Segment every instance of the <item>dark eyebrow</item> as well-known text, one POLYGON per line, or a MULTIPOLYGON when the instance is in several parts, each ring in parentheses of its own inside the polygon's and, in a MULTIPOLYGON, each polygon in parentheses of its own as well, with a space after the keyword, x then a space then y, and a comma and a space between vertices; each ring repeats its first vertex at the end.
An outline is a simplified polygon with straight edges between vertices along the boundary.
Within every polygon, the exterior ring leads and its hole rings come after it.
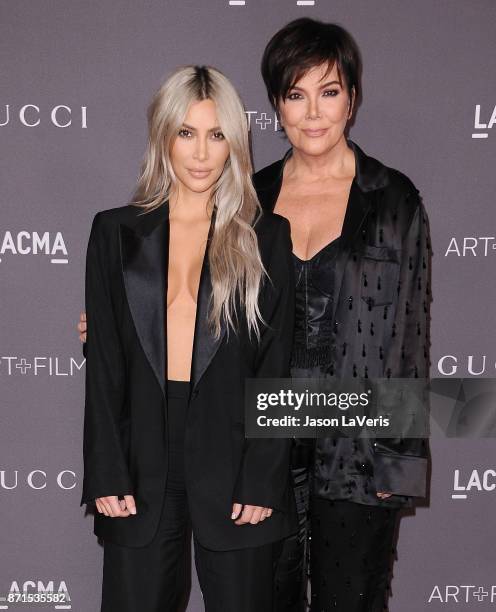
MULTIPOLYGON (((186 128, 193 131, 196 131, 196 128, 185 123, 181 124, 186 128)), ((216 131, 221 131, 221 130, 220 126, 216 126, 207 131, 213 132, 216 131)))
MULTIPOLYGON (((341 83, 339 81, 335 80, 333 81, 327 82, 320 86, 320 89, 323 89, 331 85, 336 84, 341 85, 341 83)), ((296 86, 293 86, 289 88, 292 89, 294 89, 302 91, 304 91, 305 90, 301 88, 296 86)))

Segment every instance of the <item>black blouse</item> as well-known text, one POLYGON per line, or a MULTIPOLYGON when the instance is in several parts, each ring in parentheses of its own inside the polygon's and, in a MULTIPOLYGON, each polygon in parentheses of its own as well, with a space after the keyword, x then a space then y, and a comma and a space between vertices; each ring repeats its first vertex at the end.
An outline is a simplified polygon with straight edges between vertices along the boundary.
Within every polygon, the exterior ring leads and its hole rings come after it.
MULTIPOLYGON (((302 260, 293 253, 293 260, 296 279, 296 297, 295 330, 291 364, 291 377, 296 378, 324 378, 333 376, 332 349, 332 305, 334 285, 335 259, 338 253, 340 236, 325 246, 309 260, 302 260)), ((351 438, 328 439, 329 453, 327 469, 330 477, 327 485, 326 498, 347 500, 368 505, 388 507, 392 508, 410 505, 407 497, 397 496, 383 500, 377 497, 373 484, 373 468, 363 451, 364 440, 355 440, 351 438)), ((299 468, 313 464, 315 439, 295 439, 292 457, 293 468, 299 468)))

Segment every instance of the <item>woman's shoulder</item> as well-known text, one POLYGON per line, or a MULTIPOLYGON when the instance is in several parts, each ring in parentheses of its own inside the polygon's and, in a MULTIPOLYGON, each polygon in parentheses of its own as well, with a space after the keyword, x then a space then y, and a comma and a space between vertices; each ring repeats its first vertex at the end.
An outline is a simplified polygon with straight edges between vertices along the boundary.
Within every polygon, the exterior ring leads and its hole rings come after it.
POLYGON ((384 190, 384 195, 379 201, 379 205, 383 210, 393 214, 396 219, 397 228, 408 227, 416 214, 420 214, 423 218, 427 218, 427 213, 419 190, 411 178, 401 171, 395 168, 388 167, 388 174, 389 180, 387 185, 384 190))
POLYGON ((262 209, 254 224, 254 228, 258 236, 266 235, 267 236, 273 236, 278 233, 284 231, 289 231, 290 225, 288 219, 274 212, 262 209))
POLYGON ((388 177, 389 181, 387 187, 388 191, 392 192, 396 195, 404 196, 417 195, 419 194, 419 190, 416 186, 412 179, 403 172, 396 168, 392 167, 387 167, 388 177))
POLYGON ((349 141, 355 151, 357 162, 357 181, 362 190, 372 194, 371 203, 377 214, 378 223, 384 223, 394 218, 394 226, 400 231, 409 226, 414 216, 420 212, 426 217, 425 209, 420 192, 413 180, 404 172, 395 167, 387 165, 380 160, 365 153, 356 143, 349 141))
POLYGON ((396 195, 403 195, 412 192, 418 192, 413 182, 406 174, 395 167, 389 166, 380 159, 369 153, 364 151, 354 140, 347 139, 348 146, 353 150, 356 162, 356 181, 362 190, 366 192, 379 190, 396 195))
POLYGON ((410 225, 416 214, 420 214, 427 217, 421 194, 412 179, 403 172, 396 168, 392 167, 386 167, 388 180, 379 192, 379 196, 374 199, 374 205, 378 214, 378 222, 382 222, 386 223, 389 219, 394 219, 394 225, 397 231, 403 233, 410 225))
POLYGON ((138 219, 143 213, 141 208, 135 205, 128 204, 126 205, 97 211, 94 216, 94 222, 103 227, 108 227, 118 225, 121 223, 127 223, 138 219))
POLYGON ((252 179, 255 189, 259 192, 270 188, 275 181, 279 178, 282 169, 285 156, 262 168, 253 174, 252 179))

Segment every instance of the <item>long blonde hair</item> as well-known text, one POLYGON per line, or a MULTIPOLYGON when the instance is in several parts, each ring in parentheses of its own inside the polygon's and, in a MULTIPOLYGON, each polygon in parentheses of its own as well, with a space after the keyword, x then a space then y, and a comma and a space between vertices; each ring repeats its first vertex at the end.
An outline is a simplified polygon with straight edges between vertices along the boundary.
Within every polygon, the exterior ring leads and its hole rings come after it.
POLYGON ((258 305, 259 290, 266 271, 263 266, 253 225, 261 209, 251 178, 252 171, 247 120, 242 102, 231 82, 219 71, 213 67, 188 65, 177 69, 162 85, 154 95, 148 109, 148 141, 139 179, 132 203, 148 212, 164 204, 177 181, 170 159, 170 151, 191 103, 207 99, 215 103, 220 126, 230 150, 223 172, 214 186, 211 197, 216 215, 208 256, 213 289, 210 304, 208 321, 217 339, 221 329, 221 317, 235 332, 239 321, 235 298, 239 296, 241 305, 244 309, 249 333, 260 339, 259 323, 263 321, 258 305))

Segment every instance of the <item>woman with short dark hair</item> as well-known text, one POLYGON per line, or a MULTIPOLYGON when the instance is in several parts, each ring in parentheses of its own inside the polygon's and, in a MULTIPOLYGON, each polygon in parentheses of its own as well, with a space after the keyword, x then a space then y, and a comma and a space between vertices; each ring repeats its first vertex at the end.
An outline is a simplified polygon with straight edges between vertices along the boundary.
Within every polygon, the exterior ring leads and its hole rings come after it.
MULTIPOLYGON (((296 321, 291 373, 294 378, 411 377, 428 378, 429 366, 430 248, 426 212, 415 186, 407 176, 369 156, 345 135, 359 101, 361 64, 359 50, 351 35, 338 25, 303 18, 291 22, 275 34, 266 47, 261 67, 268 95, 291 146, 282 159, 256 173, 254 181, 262 206, 290 220, 296 281, 296 321)), ((305 498, 310 497, 311 542, 310 547, 312 611, 377 612, 384 610, 393 542, 399 508, 411 506, 414 498, 426 494, 427 444, 422 439, 317 439, 315 445, 296 440, 293 455, 293 470, 300 515, 300 533, 286 540, 278 572, 279 611, 304 610, 306 591, 302 557, 305 546, 305 498)))

